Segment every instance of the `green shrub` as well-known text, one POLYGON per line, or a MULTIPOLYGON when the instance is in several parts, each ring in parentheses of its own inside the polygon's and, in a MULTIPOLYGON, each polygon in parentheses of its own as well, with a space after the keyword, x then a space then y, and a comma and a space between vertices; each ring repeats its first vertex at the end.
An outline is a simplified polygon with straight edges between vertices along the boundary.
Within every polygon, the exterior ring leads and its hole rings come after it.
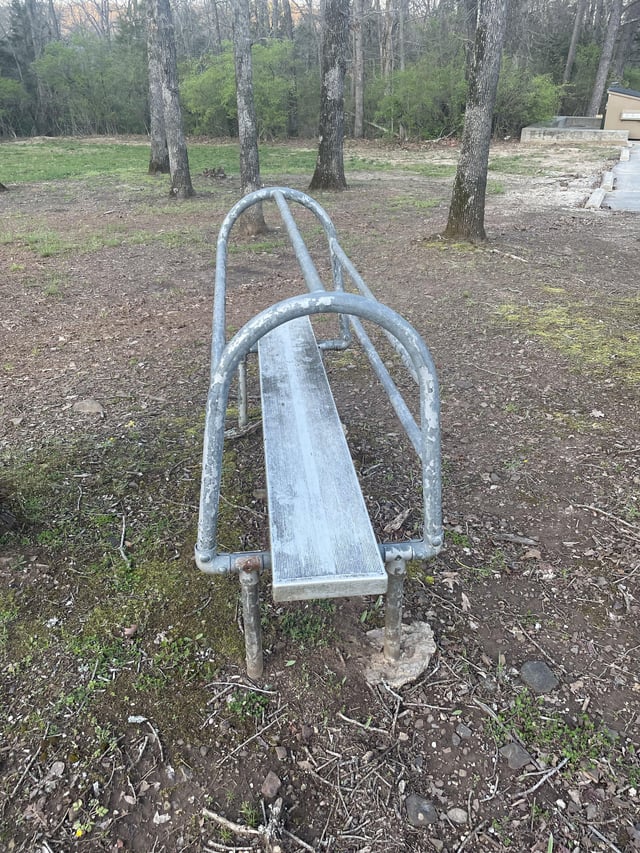
POLYGON ((408 136, 414 138, 437 138, 441 136, 458 133, 462 129, 465 100, 464 57, 445 66, 436 66, 432 57, 427 56, 402 71, 393 74, 390 83, 382 79, 375 80, 371 87, 370 96, 378 96, 378 104, 375 114, 375 122, 395 134, 402 127, 408 136))
MULTIPOLYGON (((259 135, 262 140, 274 139, 296 133, 298 129, 314 133, 317 129, 317 106, 319 102, 319 86, 316 74, 302 74, 296 66, 293 44, 288 41, 273 41, 265 44, 255 44, 252 49, 254 98, 259 135)), ((208 56, 183 68, 184 80, 181 86, 181 95, 186 114, 185 119, 188 132, 216 136, 237 136, 237 111, 234 63, 232 45, 227 43, 222 54, 208 56)))
POLYGON ((552 82, 551 75, 532 75, 530 71, 522 67, 516 67, 509 57, 504 58, 502 65, 494 114, 493 129, 494 135, 502 137, 509 136, 519 136, 521 129, 530 124, 546 120, 557 114, 560 103, 561 88, 552 82))
POLYGON ((592 43, 578 46, 572 75, 570 83, 565 87, 562 103, 562 113, 566 115, 584 115, 588 107, 599 62, 601 50, 598 45, 592 43))
POLYGON ((147 89, 145 59, 141 44, 111 43, 93 36, 83 35, 74 37, 67 42, 57 41, 49 43, 33 66, 42 95, 41 102, 45 114, 41 120, 50 133, 77 134, 145 133, 147 124, 147 89))
POLYGON ((0 75, 0 136, 20 135, 28 131, 31 125, 32 101, 31 97, 22 84, 15 80, 0 75))

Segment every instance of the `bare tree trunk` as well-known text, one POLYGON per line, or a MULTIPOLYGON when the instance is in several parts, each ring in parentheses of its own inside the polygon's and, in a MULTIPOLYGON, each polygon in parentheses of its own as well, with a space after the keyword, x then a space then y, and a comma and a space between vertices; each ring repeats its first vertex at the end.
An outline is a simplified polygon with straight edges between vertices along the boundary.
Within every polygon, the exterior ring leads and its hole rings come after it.
MULTIPOLYGON (((247 194, 261 188, 259 161, 257 124, 253 93, 249 0, 233 0, 233 37, 240 150, 240 174, 243 194, 247 194)), ((265 233, 267 229, 261 204, 257 204, 248 209, 242 216, 238 227, 244 234, 253 235, 265 233)))
POLYGON ((639 20, 632 20, 624 23, 621 28, 621 32, 614 59, 612 63, 611 70, 613 80, 619 80, 623 75, 625 64, 630 55, 631 49, 639 27, 639 20))
POLYGON ((319 149, 314 173, 310 185, 310 190, 321 189, 343 190, 347 187, 344 171, 343 149, 344 133, 344 83, 346 71, 346 57, 349 40, 349 0, 325 0, 323 11, 323 36, 321 74, 321 97, 319 131, 319 149))
POLYGON ((497 91, 502 50, 506 28, 507 0, 479 0, 473 58, 468 87, 464 127, 459 161, 456 173, 445 236, 474 242, 486 240, 484 224, 487 173, 493 114, 497 91))
POLYGON ((398 66, 400 71, 404 71, 406 67, 406 55, 405 32, 405 25, 408 14, 407 4, 407 0, 399 0, 398 5, 398 66))
POLYGON ((53 0, 49 0, 49 17, 51 33, 54 40, 61 40, 61 34, 58 16, 53 0))
POLYGON ((385 0, 385 9, 382 23, 381 46, 381 67, 382 75, 386 82, 385 89, 387 93, 391 91, 391 78, 394 68, 394 41, 393 37, 396 21, 396 15, 395 0, 385 0))
POLYGON ((213 12, 215 35, 215 45, 214 52, 219 55, 222 51, 222 40, 219 15, 218 4, 217 0, 211 0, 211 5, 213 12))
POLYGON ((173 25, 169 0, 152 0, 155 17, 155 29, 158 40, 161 65, 163 113, 169 160, 171 183, 171 196, 178 198, 187 198, 195 194, 191 182, 186 144, 183 130, 181 109, 179 100, 176 51, 173 25))
POLYGON ((354 106, 354 138, 364 138, 364 40, 363 36, 364 12, 364 0, 354 0, 354 17, 353 21, 354 43, 353 78, 354 106))
POLYGON ((605 35, 602 51, 590 102, 587 112, 587 116, 596 116, 599 112, 606 86, 609 71, 613 57, 622 14, 622 0, 612 0, 611 9, 605 35))
POLYGON ((162 66, 156 20, 152 1, 148 2, 146 18, 147 28, 147 50, 149 89, 150 127, 150 138, 151 150, 148 170, 149 174, 166 174, 170 172, 168 147, 164 121, 164 112, 162 92, 162 66))
POLYGON ((289 0, 282 0, 282 9, 283 29, 285 37, 290 40, 293 40, 293 22, 289 0))
POLYGON ((566 85, 570 80, 581 32, 587 4, 587 0, 578 0, 571 40, 562 80, 563 85, 566 85))
MULTIPOLYGON (((257 37, 260 38, 268 38, 270 26, 269 21, 269 9, 267 0, 255 0, 256 15, 257 37)), ((234 17, 235 14, 237 3, 233 0, 232 4, 234 8, 234 17)), ((242 0, 239 0, 241 5, 242 0)))

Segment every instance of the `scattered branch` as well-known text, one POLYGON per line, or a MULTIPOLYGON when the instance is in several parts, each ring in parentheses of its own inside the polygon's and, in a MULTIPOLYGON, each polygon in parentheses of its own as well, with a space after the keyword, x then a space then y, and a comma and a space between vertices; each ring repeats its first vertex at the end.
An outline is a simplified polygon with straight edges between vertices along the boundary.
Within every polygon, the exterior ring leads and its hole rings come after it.
POLYGON ((549 770, 540 778, 536 784, 523 792, 519 792, 513 795, 512 794, 512 799, 522 799, 535 792, 547 782, 551 778, 559 772, 568 762, 568 758, 565 757, 554 767, 549 770))

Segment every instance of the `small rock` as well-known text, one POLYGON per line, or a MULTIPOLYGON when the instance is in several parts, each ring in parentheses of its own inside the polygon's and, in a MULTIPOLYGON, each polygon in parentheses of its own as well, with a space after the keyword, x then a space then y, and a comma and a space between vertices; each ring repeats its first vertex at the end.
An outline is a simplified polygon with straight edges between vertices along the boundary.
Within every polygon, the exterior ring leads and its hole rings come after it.
POLYGON ((531 755, 516 742, 510 742, 498 750, 502 757, 506 758, 509 768, 515 770, 520 770, 532 761, 531 755))
POLYGON ((275 749, 276 756, 278 760, 282 761, 286 760, 287 756, 287 749, 282 746, 277 746, 275 749))
POLYGON ((459 737, 463 739, 469 739, 472 735, 472 731, 469 727, 462 723, 461 723, 456 727, 456 732, 459 737))
POLYGON ((466 810, 458 807, 454 807, 447 811, 447 816, 454 824, 461 825, 465 825, 468 820, 468 816, 466 810))
POLYGON ((64 775, 65 766, 64 762, 60 761, 55 761, 51 766, 49 771, 47 775, 48 778, 60 778, 64 775))
POLYGON ((152 820, 155 825, 160 825, 168 822, 171 820, 171 816, 168 814, 160 814, 157 810, 154 815, 152 820))
POLYGON ((409 824, 414 827, 422 827, 434 823, 438 820, 438 812, 434 805, 427 800, 415 794, 410 794, 405 801, 405 805, 407 812, 407 820, 409 824))
POLYGON ((489 693, 496 693, 499 687, 498 681, 495 677, 491 675, 486 675, 482 680, 481 685, 484 690, 489 693))
POLYGON ((591 823, 595 822, 599 819, 600 809, 596 804, 588 804, 586 810, 586 820, 591 823))
POLYGON ((542 661, 527 661, 522 666, 520 672, 520 678, 525 685, 535 692, 541 694, 550 692, 558 686, 558 679, 546 663, 542 661))
POLYGON ((271 799, 275 798, 282 784, 280 779, 273 771, 269 771, 262 785, 261 789, 263 796, 267 799, 271 799))
POLYGON ((104 407, 97 401, 93 399, 86 399, 74 403, 73 408, 74 411, 82 414, 97 414, 101 417, 105 417, 104 407))
POLYGON ((442 853, 444 847, 444 843, 442 840, 435 838, 430 838, 430 842, 436 853, 442 853))

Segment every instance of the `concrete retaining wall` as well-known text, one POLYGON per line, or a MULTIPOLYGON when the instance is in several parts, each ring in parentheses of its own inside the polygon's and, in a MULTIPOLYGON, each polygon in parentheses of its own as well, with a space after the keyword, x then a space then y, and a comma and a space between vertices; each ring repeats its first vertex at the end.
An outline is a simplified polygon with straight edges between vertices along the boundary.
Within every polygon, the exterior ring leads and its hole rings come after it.
POLYGON ((537 143, 584 142, 624 144, 628 142, 628 131, 618 130, 602 130, 602 119, 598 117, 574 116, 556 116, 551 121, 523 128, 521 132, 521 142, 537 143))

